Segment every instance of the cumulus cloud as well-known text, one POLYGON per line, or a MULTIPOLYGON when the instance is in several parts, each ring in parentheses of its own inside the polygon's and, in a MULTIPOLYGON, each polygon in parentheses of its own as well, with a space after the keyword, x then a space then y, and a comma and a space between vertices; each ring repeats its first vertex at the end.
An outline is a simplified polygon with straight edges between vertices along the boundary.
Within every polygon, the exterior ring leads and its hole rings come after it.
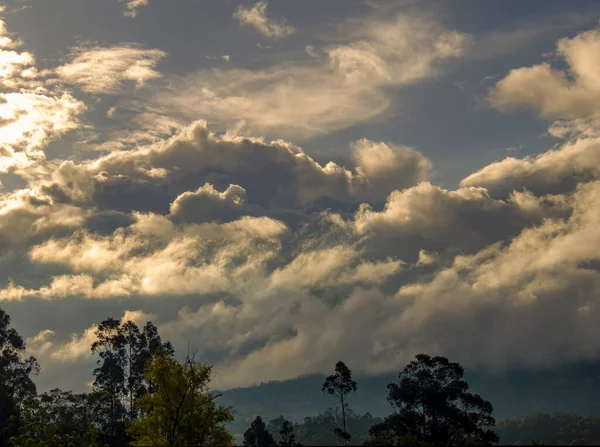
POLYGON ((141 88, 149 81, 160 78, 161 74, 155 69, 161 59, 167 55, 164 51, 155 49, 144 49, 128 44, 122 44, 117 46, 107 47, 96 46, 92 47, 77 47, 72 50, 70 62, 58 68, 57 72, 63 82, 77 86, 86 92, 96 94, 117 94, 127 82, 133 83, 137 88, 141 88))
POLYGON ((461 186, 480 186, 486 188, 495 194, 506 195, 515 189, 527 189, 537 194, 566 192, 574 190, 580 182, 600 178, 600 140, 596 138, 586 138, 569 141, 559 148, 535 156, 531 156, 520 159, 508 157, 501 161, 493 163, 470 175, 461 181, 461 186))
MULTIPOLYGON (((502 368, 520 364, 540 365, 593 357, 599 350, 596 322, 600 281, 597 268, 600 219, 592 139, 570 142, 533 160, 518 160, 534 167, 519 178, 493 165, 485 169, 498 171, 494 179, 510 179, 504 195, 495 195, 493 182, 475 178, 452 192, 426 182, 431 163, 413 148, 362 139, 353 144, 346 164, 319 163, 291 143, 211 133, 204 122, 196 122, 162 143, 109 154, 87 162, 69 161, 47 167, 50 173, 22 190, 1 195, 0 240, 11 255, 1 260, 0 301, 17 306, 31 302, 71 300, 114 310, 135 299, 136 306, 123 318, 156 320, 163 335, 181 348, 191 340, 203 358, 217 365, 220 386, 238 386, 258 380, 279 379, 328 369, 334 359, 352 355, 359 365, 356 372, 377 373, 399 368, 418 351, 447 354, 471 366, 502 368), (578 177, 572 187, 549 194, 560 181, 555 167, 576 164, 591 174, 578 177), (526 323, 533 314, 538 322, 534 334, 526 323), (18 259, 25 278, 9 268, 18 259), (559 321, 570 329, 555 332, 559 321), (172 308, 170 317, 160 305, 172 308)), ((87 326, 74 336, 50 324, 34 331, 29 342, 52 373, 66 360, 82 368, 91 361, 83 346, 89 343, 99 312, 85 316, 87 326)))
POLYGON ((564 38, 557 41, 557 54, 566 61, 567 69, 552 68, 548 63, 514 69, 491 89, 488 97, 491 106, 501 111, 510 111, 518 107, 528 107, 534 110, 544 118, 580 118, 597 114, 597 103, 600 97, 600 78, 598 74, 600 67, 600 29, 596 28, 582 33, 572 38, 564 38))
POLYGON ((567 139, 565 143, 552 150, 540 154, 519 159, 512 157, 491 164, 463 179, 460 186, 479 186, 487 188, 493 194, 505 196, 514 190, 526 189, 536 194, 550 193, 555 194, 574 191, 580 183, 600 178, 598 167, 600 159, 600 117, 596 103, 600 97, 600 79, 597 74, 599 65, 598 52, 600 48, 600 29, 596 28, 579 34, 572 38, 559 39, 557 43, 557 55, 563 58, 566 63, 566 69, 553 68, 547 63, 513 70, 490 90, 488 100, 491 106, 503 112, 508 112, 518 107, 530 107, 542 117, 551 120, 548 133, 553 137, 567 139))
POLYGON ((283 19, 277 20, 267 17, 267 1, 262 0, 247 9, 240 5, 234 13, 233 17, 240 21, 241 24, 253 27, 256 30, 263 35, 270 38, 281 38, 289 36, 295 33, 297 30, 283 19))
MULTIPOLYGON (((217 356, 218 384, 224 387, 243 385, 256 380, 280 379, 316 371, 326 371, 337 357, 352 357, 359 373, 378 373, 400 368, 416 353, 423 351, 447 355, 471 367, 504 368, 512 365, 547 366, 566 361, 594 358, 600 352, 598 319, 600 274, 589 264, 600 260, 596 248, 600 240, 600 215, 596 206, 600 192, 600 182, 585 184, 567 198, 574 211, 567 219, 553 218, 525 230, 508 242, 492 244, 469 255, 458 256, 428 279, 404 285, 388 294, 368 283, 347 291, 343 299, 333 303, 311 295, 310 287, 340 286, 336 277, 347 278, 358 274, 345 265, 357 257, 347 247, 301 254, 285 267, 274 271, 268 289, 246 297, 241 305, 221 301, 182 308, 175 319, 164 321, 158 328, 172 340, 197 339, 202 356, 217 356)), ((388 263, 384 268, 372 266, 367 269, 392 275, 399 273, 399 264, 388 263)), ((374 278, 371 272, 364 278, 374 278)))
MULTIPOLYGON (((240 386, 257 380, 280 379, 327 369, 336 358, 353 355, 358 373, 377 373, 399 368, 418 351, 447 354, 470 366, 502 368, 517 365, 542 365, 593 357, 599 352, 597 318, 600 275, 595 267, 600 236, 600 182, 584 181, 572 192, 540 196, 530 192, 515 192, 505 199, 492 198, 484 187, 464 187, 450 192, 424 182, 390 194, 386 205, 379 211, 365 204, 353 213, 333 210, 304 215, 303 225, 291 226, 269 216, 248 215, 258 190, 246 189, 242 180, 219 189, 200 176, 186 192, 175 194, 167 209, 162 213, 128 211, 134 219, 105 234, 76 226, 65 232, 46 234, 31 242, 27 257, 31 272, 40 272, 37 288, 13 281, 2 289, 0 300, 25 303, 31 299, 62 300, 66 297, 103 302, 143 298, 126 317, 140 322, 152 316, 164 337, 183 347, 190 340, 201 356, 217 365, 219 386, 240 386), (178 297, 187 297, 178 313, 167 318, 153 305, 162 300, 171 303, 178 297), (536 326, 528 323, 535 314, 536 326)), ((286 171, 287 160, 306 159, 298 148, 237 137, 231 141, 208 132, 204 124, 199 122, 160 147, 106 157, 86 167, 80 178, 73 173, 81 166, 71 164, 61 187, 71 183, 82 191, 80 199, 94 197, 94 180, 88 169, 105 181, 114 175, 156 181, 144 174, 148 164, 163 170, 162 157, 168 157, 172 167, 182 166, 172 151, 183 157, 190 146, 201 152, 183 159, 213 160, 212 170, 226 174, 236 160, 248 168, 266 154, 277 154, 278 165, 272 169, 286 171), (240 148, 251 153, 245 159, 240 148)), ((86 365, 82 347, 98 320, 91 315, 88 329, 75 336, 54 334, 56 327, 37 331, 29 341, 53 372, 64 359, 86 365)), ((401 158, 390 145, 365 141, 355 144, 355 175, 387 177, 385 167, 401 158)), ((286 208, 303 210, 301 202, 289 201, 286 208)), ((95 207, 81 201, 78 207, 95 207)))
MULTIPOLYGON (((71 162, 65 162, 54 172, 51 182, 43 187, 48 193, 65 200, 92 203, 99 207, 125 211, 135 210, 166 213, 174 200, 183 193, 179 203, 202 200, 227 205, 232 212, 241 205, 243 193, 235 187, 235 200, 220 200, 218 195, 202 190, 190 195, 190 184, 195 189, 208 183, 218 191, 225 191, 233 184, 245 190, 248 204, 264 208, 276 207, 289 209, 303 206, 322 197, 353 203, 365 200, 383 201, 391 191, 412 186, 426 178, 431 163, 415 149, 362 140, 353 146, 353 157, 346 168, 331 162, 323 166, 304 153, 298 146, 282 141, 267 143, 261 139, 219 136, 209 131, 205 122, 197 122, 183 130, 168 141, 134 151, 116 152, 86 164, 75 165, 71 162)), ((207 209, 198 213, 209 213, 207 209)))

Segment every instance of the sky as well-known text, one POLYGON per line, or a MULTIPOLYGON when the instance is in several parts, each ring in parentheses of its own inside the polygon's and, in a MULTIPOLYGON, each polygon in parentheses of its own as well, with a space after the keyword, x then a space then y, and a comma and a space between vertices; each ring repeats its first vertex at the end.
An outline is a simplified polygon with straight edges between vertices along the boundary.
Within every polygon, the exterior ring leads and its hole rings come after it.
POLYGON ((327 371, 342 358, 357 375, 398 371, 418 352, 444 355, 469 367, 496 372, 522 368, 548 368, 600 357, 600 53, 599 2, 542 0, 524 2, 345 0, 315 1, 103 0, 7 0, 0 3, 0 303, 43 368, 36 382, 43 391, 55 387, 83 391, 90 385, 95 359, 89 353, 96 326, 107 316, 142 324, 151 319, 181 355, 189 348, 216 367, 215 387, 227 388, 327 371))

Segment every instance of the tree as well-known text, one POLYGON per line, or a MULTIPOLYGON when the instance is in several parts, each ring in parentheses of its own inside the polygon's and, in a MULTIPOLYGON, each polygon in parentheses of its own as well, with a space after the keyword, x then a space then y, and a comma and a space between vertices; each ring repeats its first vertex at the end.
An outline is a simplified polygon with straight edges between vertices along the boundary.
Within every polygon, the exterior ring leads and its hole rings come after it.
POLYGON ((457 363, 450 363, 446 357, 431 357, 424 354, 420 354, 399 373, 399 382, 388 385, 388 401, 395 410, 393 414, 385 418, 383 422, 372 427, 370 433, 372 438, 371 445, 377 445, 377 440, 387 440, 394 439, 396 444, 409 441, 413 444, 428 445, 462 445, 471 444, 490 445, 499 441, 498 436, 489 428, 495 425, 492 404, 479 396, 468 392, 469 385, 463 380, 464 368, 457 363))
POLYGON ((297 442, 293 424, 289 420, 284 420, 279 432, 281 439, 278 446, 302 446, 302 444, 297 442))
POLYGON ((246 430, 244 434, 243 445, 248 446, 267 447, 276 445, 274 438, 271 434, 267 429, 265 424, 260 416, 256 416, 256 417, 252 422, 250 428, 246 430))
POLYGON ((0 309, 0 445, 6 445, 10 437, 16 434, 18 427, 18 412, 25 400, 35 395, 36 387, 30 376, 39 372, 37 361, 33 356, 25 357, 26 347, 25 342, 15 329, 10 327, 10 317, 4 310, 0 309))
POLYGON ((136 402, 143 415, 138 419, 129 423, 127 433, 135 439, 132 445, 147 446, 201 445, 212 446, 233 445, 233 437, 223 425, 233 420, 233 410, 229 407, 217 406, 214 401, 220 395, 215 395, 209 391, 209 384, 212 379, 212 366, 197 363, 193 357, 188 356, 182 364, 170 356, 164 353, 158 355, 147 364, 145 371, 145 378, 156 386, 155 392, 142 395, 136 402))
POLYGON ((130 421, 135 419, 137 411, 134 404, 134 400, 143 386, 143 372, 144 363, 139 361, 143 357, 142 353, 144 346, 144 341, 137 325, 131 321, 126 321, 119 326, 118 333, 121 337, 125 350, 125 358, 123 363, 125 384, 124 385, 124 390, 127 395, 129 410, 128 412, 130 421))
POLYGON ((341 361, 338 361, 335 367, 335 374, 328 376, 325 381, 322 387, 322 391, 335 397, 340 401, 342 411, 343 429, 336 428, 335 432, 337 436, 343 443, 345 446, 352 439, 346 429, 346 410, 348 395, 357 390, 357 383, 352 380, 351 370, 341 361))
POLYGON ((301 446, 301 444, 296 441, 295 425, 281 415, 280 416, 270 421, 267 425, 267 430, 272 433, 279 433, 279 442, 275 444, 282 446, 301 446))
POLYGON ((579 438, 585 437, 587 444, 600 444, 600 415, 592 414, 578 414, 559 412, 552 413, 535 413, 522 417, 505 419, 498 422, 496 426, 496 431, 501 440, 502 444, 521 444, 528 443, 534 440, 540 445, 548 444, 553 445, 568 445, 580 442, 579 438))
POLYGON ((142 332, 133 321, 120 322, 112 318, 108 318, 100 323, 95 333, 97 338, 91 348, 93 352, 99 354, 98 367, 93 371, 96 378, 94 385, 95 389, 105 391, 111 402, 111 409, 109 423, 105 430, 108 434, 107 442, 112 443, 123 442, 125 419, 133 420, 137 418, 139 411, 136 405, 136 399, 147 393, 155 392, 155 385, 144 377, 144 369, 147 362, 154 358, 160 353, 170 356, 174 356, 174 349, 169 342, 163 343, 156 327, 152 322, 147 322, 142 332))
POLYGON ((55 389, 41 395, 28 399, 25 403, 20 416, 21 427, 19 435, 10 439, 13 447, 23 447, 35 445, 48 446, 82 447, 86 446, 100 445, 100 431, 110 403, 103 392, 84 394, 75 394, 70 391, 63 391, 55 389))
MULTIPOLYGON (((335 433, 335 428, 342 424, 342 417, 340 408, 328 408, 325 412, 315 416, 305 417, 303 422, 295 425, 294 429, 297 441, 307 445, 338 445, 340 440, 335 433)), ((368 413, 363 415, 355 414, 349 407, 346 412, 346 416, 347 430, 354 444, 357 445, 369 439, 369 430, 371 426, 381 421, 381 418, 375 418, 368 413)))
POLYGON ((93 384, 94 389, 105 393, 110 403, 110 409, 106 426, 104 430, 106 434, 105 441, 111 444, 125 444, 124 422, 125 410, 122 400, 126 387, 125 375, 126 353, 126 340, 120 330, 120 322, 112 318, 108 318, 100 323, 95 332, 96 339, 91 347, 91 352, 99 354, 98 367, 93 372, 95 379, 93 384))
POLYGON ((135 367, 140 374, 144 379, 141 385, 136 391, 136 398, 146 393, 151 393, 155 392, 155 385, 146 379, 144 373, 147 362, 153 359, 160 354, 173 357, 175 352, 172 344, 168 341, 163 343, 157 328, 152 322, 148 321, 145 325, 141 334, 141 343, 142 347, 137 358, 135 358, 135 367))

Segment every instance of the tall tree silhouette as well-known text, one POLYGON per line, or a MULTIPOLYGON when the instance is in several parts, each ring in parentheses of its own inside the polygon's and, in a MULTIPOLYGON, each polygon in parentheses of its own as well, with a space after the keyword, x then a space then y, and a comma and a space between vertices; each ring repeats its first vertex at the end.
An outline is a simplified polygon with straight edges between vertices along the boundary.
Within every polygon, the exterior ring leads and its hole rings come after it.
POLYGON ((97 340, 91 345, 92 352, 99 354, 98 366, 94 371, 94 389, 104 391, 111 400, 109 423, 107 430, 109 434, 108 442, 117 442, 119 436, 125 436, 125 418, 132 420, 137 418, 139 410, 136 404, 136 400, 147 393, 154 393, 157 387, 151 380, 145 377, 144 372, 145 365, 159 354, 173 356, 174 352, 172 345, 168 342, 163 343, 156 327, 152 322, 147 322, 141 332, 133 321, 120 322, 112 318, 108 318, 100 323, 95 333, 97 340))
POLYGON ((338 361, 335 367, 335 373, 327 377, 322 387, 322 391, 328 394, 332 395, 340 401, 342 412, 343 426, 343 430, 336 429, 336 434, 342 441, 344 445, 347 445, 351 438, 346 428, 346 409, 348 397, 350 393, 356 392, 357 388, 357 383, 352 378, 351 370, 341 361, 338 361))
POLYGON ((26 399, 36 394, 36 387, 30 376, 37 373, 40 369, 34 356, 26 357, 26 349, 25 342, 15 329, 10 327, 10 317, 4 310, 0 309, 0 445, 7 445, 10 437, 16 434, 18 410, 26 399))
POLYGON ((375 424, 370 431, 372 438, 369 445, 387 444, 391 441, 417 443, 435 445, 454 445, 466 443, 489 445, 498 441, 498 436, 489 428, 495 424, 492 404, 479 396, 468 392, 469 385, 463 380, 464 368, 457 363, 451 363, 444 357, 420 354, 399 373, 399 381, 388 385, 388 400, 395 412, 379 424, 375 424))
POLYGON ((141 334, 141 343, 142 347, 137 358, 135 359, 137 372, 141 376, 143 380, 140 388, 136 390, 136 398, 146 393, 151 393, 155 392, 155 384, 148 380, 144 373, 146 364, 151 360, 156 358, 157 355, 164 355, 173 357, 175 352, 172 344, 168 341, 163 343, 157 328, 152 322, 148 321, 145 325, 141 334))
POLYGON ((297 442, 295 433, 294 426, 290 421, 284 420, 279 431, 281 437, 281 441, 279 442, 279 446, 289 446, 298 447, 303 445, 297 442))
POLYGON ((126 388, 125 377, 126 351, 125 346, 125 338, 120 331, 120 322, 112 318, 108 318, 100 323, 95 332, 96 339, 91 347, 92 353, 97 353, 100 357, 97 362, 98 366, 93 372, 95 379, 93 385, 96 390, 104 391, 110 400, 109 426, 105 428, 110 442, 122 442, 121 438, 124 434, 123 416, 125 411, 121 399, 126 388))
POLYGON ((252 422, 250 428, 248 428, 244 434, 243 445, 245 446, 268 447, 276 445, 274 438, 268 430, 265 424, 260 416, 256 416, 256 418, 252 422))
POLYGON ((129 411, 129 419, 132 420, 136 418, 136 410, 134 404, 134 400, 143 384, 143 364, 139 365, 144 343, 137 325, 131 321, 127 321, 119 326, 119 333, 122 335, 126 356, 124 364, 125 391, 128 397, 129 411))

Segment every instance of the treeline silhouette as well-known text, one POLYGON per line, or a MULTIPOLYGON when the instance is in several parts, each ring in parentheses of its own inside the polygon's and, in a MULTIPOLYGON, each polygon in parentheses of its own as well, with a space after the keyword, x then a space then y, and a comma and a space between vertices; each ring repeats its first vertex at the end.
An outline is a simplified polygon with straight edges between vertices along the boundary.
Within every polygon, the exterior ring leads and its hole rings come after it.
POLYGON ((282 415, 267 422, 257 415, 243 430, 231 433, 236 411, 231 405, 220 404, 222 394, 212 389, 213 369, 190 353, 178 362, 172 344, 162 340, 155 325, 149 321, 141 328, 131 321, 122 322, 111 318, 104 320, 95 331, 96 341, 89 347, 97 359, 92 390, 86 394, 56 389, 39 394, 31 377, 40 372, 37 360, 27 354, 24 340, 10 324, 10 316, 0 308, 0 445, 17 447, 92 446, 134 445, 169 446, 233 445, 237 442, 250 446, 349 445, 490 445, 499 443, 499 432, 504 442, 530 442, 534 440, 553 443, 571 441, 600 440, 600 416, 580 417, 563 413, 551 415, 536 414, 525 418, 501 421, 496 427, 492 403, 469 391, 462 366, 443 357, 420 354, 398 374, 397 380, 387 386, 387 400, 391 408, 388 416, 382 418, 354 413, 350 404, 361 384, 353 379, 351 370, 341 361, 336 364, 333 373, 325 378, 320 388, 333 405, 318 415, 305 417, 302 422, 292 422, 282 415), (540 437, 538 430, 544 430, 547 436, 540 437))

